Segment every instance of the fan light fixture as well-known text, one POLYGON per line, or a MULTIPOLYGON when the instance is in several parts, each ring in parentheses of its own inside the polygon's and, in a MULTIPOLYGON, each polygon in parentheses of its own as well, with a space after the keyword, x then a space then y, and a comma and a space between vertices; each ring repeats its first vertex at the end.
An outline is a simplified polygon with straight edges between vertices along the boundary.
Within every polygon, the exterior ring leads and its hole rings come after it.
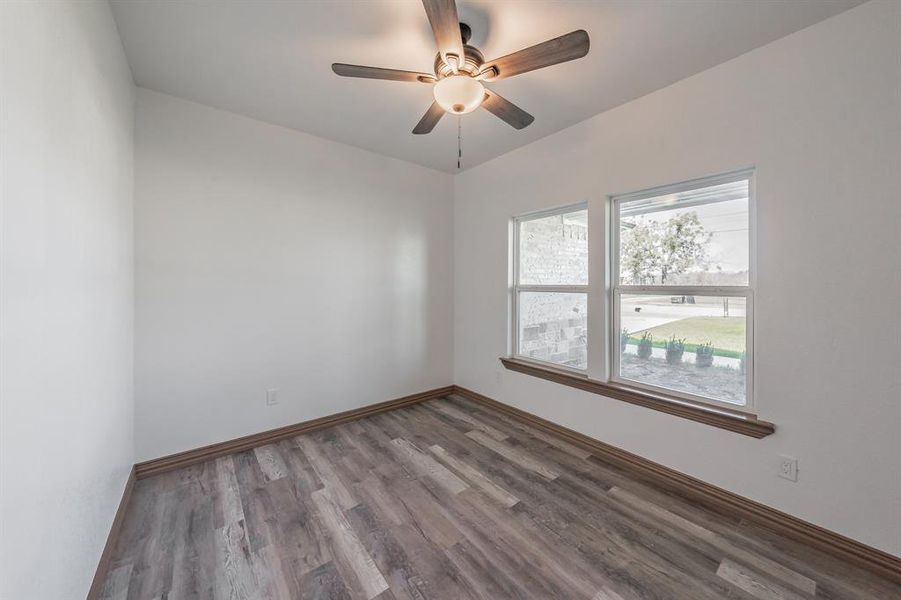
POLYGON ((577 30, 486 62, 481 51, 469 43, 473 33, 469 25, 459 22, 456 0, 421 0, 437 45, 432 73, 420 72, 343 63, 332 63, 332 69, 338 76, 428 84, 433 86, 434 100, 411 132, 416 135, 429 134, 445 114, 463 115, 482 107, 517 130, 527 127, 534 121, 534 116, 484 86, 483 82, 489 85, 496 81, 584 57, 588 53, 590 45, 589 34, 584 30, 577 30))
POLYGON ((460 115, 472 112, 482 104, 485 96, 485 89, 481 82, 468 75, 459 74, 446 77, 434 84, 433 92, 435 100, 446 112, 460 115))

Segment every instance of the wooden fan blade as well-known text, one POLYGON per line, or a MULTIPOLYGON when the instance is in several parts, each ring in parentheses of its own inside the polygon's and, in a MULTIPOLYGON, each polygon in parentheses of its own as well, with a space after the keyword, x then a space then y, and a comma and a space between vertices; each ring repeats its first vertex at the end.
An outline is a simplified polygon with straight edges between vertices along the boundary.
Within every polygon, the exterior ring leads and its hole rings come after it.
POLYGON ((577 30, 486 63, 481 70, 485 73, 493 68, 497 71, 497 76, 487 78, 493 81, 549 66, 580 58, 588 53, 590 45, 589 35, 583 30, 577 30))
POLYGON ((346 77, 367 78, 385 80, 433 83, 435 82, 435 77, 429 74, 400 70, 340 63, 332 63, 332 69, 337 75, 346 77))
POLYGON ((528 126, 534 121, 534 117, 517 106, 504 98, 491 91, 486 90, 486 95, 481 106, 516 129, 522 129, 528 126))
POLYGON ((432 131, 435 126, 445 113, 445 110, 436 102, 434 101, 411 133, 416 134, 426 134, 432 131))
POLYGON ((422 0, 423 4, 435 38, 438 49, 445 59, 448 55, 453 55, 461 62, 464 58, 464 51, 460 25, 454 0, 422 0))

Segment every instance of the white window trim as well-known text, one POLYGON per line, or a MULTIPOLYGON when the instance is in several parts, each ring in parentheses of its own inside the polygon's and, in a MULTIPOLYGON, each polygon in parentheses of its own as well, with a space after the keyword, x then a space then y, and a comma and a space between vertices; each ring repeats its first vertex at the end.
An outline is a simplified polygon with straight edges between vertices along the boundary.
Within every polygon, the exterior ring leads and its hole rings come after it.
MULTIPOLYGON (((607 322, 611 323, 607 340, 607 350, 609 369, 609 382, 655 393, 702 406, 712 406, 743 414, 755 414, 754 377, 754 321, 753 298, 756 285, 756 212, 755 169, 748 168, 723 174, 652 188, 630 193, 612 195, 608 197, 610 224, 609 232, 611 241, 609 255, 610 290, 607 296, 609 309, 607 322), (746 299, 746 405, 739 405, 657 386, 619 377, 620 296, 624 293, 663 293, 675 295, 695 295, 741 297, 746 299), (618 260, 620 249, 618 203, 638 200, 705 187, 747 180, 749 185, 749 282, 747 286, 667 286, 621 285, 618 260)), ((592 356, 589 352, 589 368, 592 362, 592 356)), ((589 323, 592 314, 589 309, 589 323)))
MULTIPOLYGON (((591 359, 590 346, 587 350, 588 369, 582 369, 540 360, 519 354, 519 298, 521 292, 542 292, 583 293, 586 297, 586 303, 589 307, 587 321, 591 323, 591 270, 589 261, 588 284, 583 285, 527 284, 519 285, 520 251, 520 224, 524 222, 587 209, 587 201, 574 204, 532 212, 517 216, 512 219, 512 280, 510 288, 510 312, 511 316, 510 331, 510 350, 509 355, 517 359, 535 364, 545 368, 549 368, 576 375, 587 376, 591 368, 591 359)), ((589 227, 587 243, 591 243, 592 235, 589 227)))

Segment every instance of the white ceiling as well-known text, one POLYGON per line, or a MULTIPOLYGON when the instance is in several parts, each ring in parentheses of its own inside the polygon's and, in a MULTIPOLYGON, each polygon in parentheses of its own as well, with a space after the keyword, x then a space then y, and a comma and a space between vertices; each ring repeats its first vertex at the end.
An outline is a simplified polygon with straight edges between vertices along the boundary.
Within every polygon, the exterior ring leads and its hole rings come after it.
MULTIPOLYGON (((431 87, 425 84, 341 78, 330 71, 332 61, 431 72, 436 49, 420 0, 312 1, 155 1, 113 0, 112 7, 137 85, 449 172, 456 172, 457 117, 445 116, 431 134, 416 137, 409 132, 432 102, 431 87)), ((473 28, 472 41, 488 60, 582 27, 591 36, 591 50, 586 58, 497 82, 488 86, 535 116, 534 124, 518 132, 483 109, 463 117, 463 169, 480 163, 727 60, 861 3, 857 0, 657 0, 533 1, 457 0, 459 17, 473 28)))

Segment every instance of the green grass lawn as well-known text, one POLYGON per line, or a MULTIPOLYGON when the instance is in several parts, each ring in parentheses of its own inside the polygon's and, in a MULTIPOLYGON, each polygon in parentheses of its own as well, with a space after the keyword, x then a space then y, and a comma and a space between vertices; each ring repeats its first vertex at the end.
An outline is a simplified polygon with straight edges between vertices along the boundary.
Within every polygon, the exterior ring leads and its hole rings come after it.
POLYGON ((674 335, 677 339, 684 338, 686 342, 686 352, 694 352, 697 346, 710 341, 714 347, 714 355, 738 358, 745 349, 745 317, 693 317, 675 321, 645 330, 630 332, 629 344, 637 344, 644 331, 650 332, 653 337, 653 346, 658 347, 665 347, 665 342, 674 335))

